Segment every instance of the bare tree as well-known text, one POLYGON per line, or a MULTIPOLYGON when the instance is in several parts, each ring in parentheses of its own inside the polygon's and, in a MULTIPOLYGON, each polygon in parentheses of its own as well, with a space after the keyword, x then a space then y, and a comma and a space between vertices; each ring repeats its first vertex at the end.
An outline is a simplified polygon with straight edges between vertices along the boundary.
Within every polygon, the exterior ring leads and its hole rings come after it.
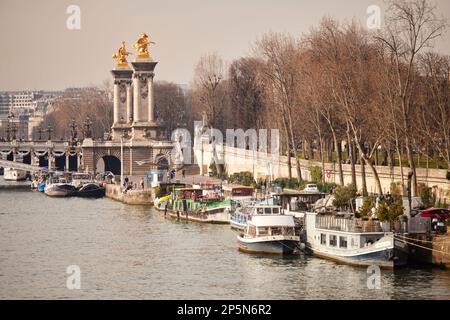
POLYGON ((395 89, 396 95, 399 101, 402 129, 404 132, 405 145, 410 169, 413 174, 413 180, 411 194, 416 196, 417 184, 417 178, 412 145, 411 136, 412 121, 410 116, 412 105, 411 100, 413 93, 413 83, 415 79, 415 64, 418 54, 424 49, 432 46, 433 40, 441 36, 446 26, 446 22, 442 19, 437 17, 435 13, 435 7, 425 0, 416 0, 412 1, 398 0, 390 0, 388 9, 385 17, 386 25, 383 33, 375 38, 384 43, 393 57, 393 61, 396 71, 396 77, 392 85, 395 89))
POLYGON ((293 152, 296 160, 297 180, 302 181, 298 144, 298 139, 295 131, 294 115, 298 107, 297 83, 299 80, 300 75, 298 67, 302 57, 298 42, 293 38, 287 34, 269 33, 264 35, 261 39, 257 41, 255 50, 258 56, 265 60, 264 74, 272 87, 275 95, 275 100, 280 110, 283 125, 285 133, 289 142, 288 159, 290 156, 290 149, 293 152))

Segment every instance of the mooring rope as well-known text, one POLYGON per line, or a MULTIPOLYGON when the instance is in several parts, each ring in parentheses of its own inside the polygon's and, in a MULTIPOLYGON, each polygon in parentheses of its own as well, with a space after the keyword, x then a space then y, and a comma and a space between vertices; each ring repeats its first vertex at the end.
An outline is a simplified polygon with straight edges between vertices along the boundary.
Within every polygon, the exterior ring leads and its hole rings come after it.
MULTIPOLYGON (((427 240, 417 239, 409 237, 408 237, 401 235, 396 235, 396 237, 402 237, 400 238, 416 241, 429 243, 433 243, 433 241, 427 240)), ((447 240, 445 241, 439 243, 449 243, 450 241, 450 240, 447 240)))
POLYGON ((285 244, 280 240, 277 241, 286 247, 294 251, 295 249, 299 249, 297 250, 303 251, 303 249, 298 245, 299 246, 295 246, 295 248, 293 248, 285 244))
POLYGON ((450 257, 450 252, 446 252, 423 246, 407 241, 396 237, 397 239, 398 240, 408 244, 422 248, 428 250, 441 253, 444 255, 449 255, 450 257))

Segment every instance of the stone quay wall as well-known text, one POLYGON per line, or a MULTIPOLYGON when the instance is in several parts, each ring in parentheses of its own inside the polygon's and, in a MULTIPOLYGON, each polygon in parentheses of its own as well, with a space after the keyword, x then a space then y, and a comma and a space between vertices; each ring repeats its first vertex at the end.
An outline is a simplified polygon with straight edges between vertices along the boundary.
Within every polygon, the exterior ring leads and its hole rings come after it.
POLYGON ((116 184, 106 184, 106 197, 122 202, 126 204, 137 205, 152 205, 154 200, 153 193, 151 189, 137 190, 130 190, 125 193, 123 193, 120 186, 116 184))

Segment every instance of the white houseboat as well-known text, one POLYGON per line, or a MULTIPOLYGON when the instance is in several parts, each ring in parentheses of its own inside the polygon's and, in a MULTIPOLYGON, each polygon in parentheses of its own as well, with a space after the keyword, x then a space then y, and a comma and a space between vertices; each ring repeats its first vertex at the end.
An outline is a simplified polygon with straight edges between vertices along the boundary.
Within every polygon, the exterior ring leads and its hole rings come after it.
POLYGON ((245 228, 237 237, 240 251, 251 253, 289 254, 294 252, 299 247, 300 237, 296 233, 295 228, 294 217, 289 215, 282 214, 281 207, 277 206, 263 205, 257 205, 253 207, 253 213, 248 216, 247 224, 245 228))
POLYGON ((305 221, 307 238, 306 245, 307 250, 316 256, 355 266, 367 266, 376 265, 382 268, 387 268, 391 269, 401 267, 406 265, 408 248, 399 241, 394 240, 394 234, 388 230, 390 225, 376 221, 364 221, 360 219, 340 217, 336 215, 321 215, 314 212, 307 212, 305 221))

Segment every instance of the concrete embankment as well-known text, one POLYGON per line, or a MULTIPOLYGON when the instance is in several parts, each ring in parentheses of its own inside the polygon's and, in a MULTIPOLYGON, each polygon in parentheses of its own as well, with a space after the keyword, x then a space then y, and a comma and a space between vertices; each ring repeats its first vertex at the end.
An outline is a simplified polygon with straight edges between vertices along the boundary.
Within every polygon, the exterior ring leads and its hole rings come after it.
POLYGON ((408 242, 410 249, 409 259, 412 263, 425 264, 448 268, 450 268, 450 234, 448 233, 444 235, 435 235, 433 236, 425 234, 410 235, 404 239, 408 242))
POLYGON ((125 193, 123 193, 119 185, 111 184, 106 184, 106 196, 112 199, 122 202, 126 204, 137 205, 153 205, 153 198, 152 194, 153 194, 151 189, 139 190, 130 190, 125 193))

